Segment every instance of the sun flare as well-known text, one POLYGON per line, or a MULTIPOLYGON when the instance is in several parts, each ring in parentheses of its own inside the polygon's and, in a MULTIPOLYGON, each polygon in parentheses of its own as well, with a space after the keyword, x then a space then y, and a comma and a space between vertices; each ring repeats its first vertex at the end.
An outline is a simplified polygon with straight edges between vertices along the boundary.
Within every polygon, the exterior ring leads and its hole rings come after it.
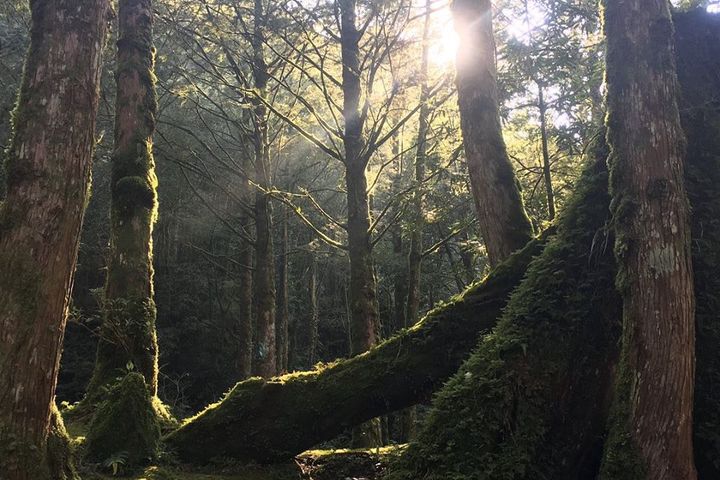
POLYGON ((438 68, 446 68, 450 67, 454 64, 459 44, 459 38, 453 26, 452 16, 449 5, 439 9, 432 14, 432 18, 429 51, 429 60, 431 64, 438 68))

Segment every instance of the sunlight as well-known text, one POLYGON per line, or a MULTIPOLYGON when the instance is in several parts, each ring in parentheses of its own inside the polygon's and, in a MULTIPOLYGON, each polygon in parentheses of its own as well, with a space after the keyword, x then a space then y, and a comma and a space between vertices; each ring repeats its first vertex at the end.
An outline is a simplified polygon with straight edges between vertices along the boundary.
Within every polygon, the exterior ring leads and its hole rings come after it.
POLYGON ((429 60, 431 64, 437 68, 445 69, 454 65, 456 55, 459 44, 459 38, 453 26, 452 14, 449 5, 438 10, 432 14, 432 26, 431 39, 429 49, 429 60))
POLYGON ((535 2, 527 2, 527 15, 508 16, 507 32, 509 37, 525 44, 530 44, 532 39, 532 32, 539 27, 543 26, 547 21, 545 13, 539 4, 535 2))

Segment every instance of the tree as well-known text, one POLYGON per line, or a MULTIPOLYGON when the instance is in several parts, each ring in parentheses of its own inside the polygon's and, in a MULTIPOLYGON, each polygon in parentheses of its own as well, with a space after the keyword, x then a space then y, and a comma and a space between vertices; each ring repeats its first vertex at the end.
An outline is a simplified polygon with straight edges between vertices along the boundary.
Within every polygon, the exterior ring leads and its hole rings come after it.
POLYGON ((256 231, 255 246, 255 272, 253 280, 255 309, 255 332, 256 344, 254 349, 253 372, 266 378, 277 374, 276 316, 275 264, 272 233, 272 213, 268 191, 270 186, 270 166, 266 98, 267 94, 268 72, 264 53, 266 16, 264 9, 263 0, 254 0, 254 25, 251 43, 253 52, 252 67, 255 94, 254 103, 253 132, 255 180, 257 187, 254 211, 256 231))
POLYGON ((523 247, 532 236, 532 227, 524 209, 515 175, 507 153, 500 122, 496 74, 495 44, 492 22, 492 6, 490 0, 459 0, 453 3, 453 14, 462 47, 458 51, 456 80, 463 138, 474 199, 480 222, 480 231, 485 242, 490 264, 495 266, 514 251, 523 247))
POLYGON ((7 197, 0 207, 0 321, 3 333, 0 338, 0 470, 8 480, 32 480, 48 478, 67 478, 68 472, 53 462, 54 454, 48 451, 50 431, 57 432, 58 419, 51 419, 60 356, 84 210, 88 197, 99 89, 101 59, 110 5, 104 0, 82 0, 72 3, 59 1, 31 2, 32 25, 30 46, 13 123, 13 130, 7 162, 7 197))
POLYGON ((681 126, 676 95, 677 85, 672 22, 668 3, 608 0, 605 5, 605 30, 607 41, 606 70, 611 179, 618 274, 616 283, 623 297, 623 342, 614 409, 601 478, 695 479, 692 436, 694 378, 695 374, 695 302, 690 247, 689 205, 684 183, 685 136, 681 126))
POLYGON ((152 149, 157 107, 154 81, 153 13, 151 0, 122 0, 119 5, 119 35, 117 55, 115 128, 115 141, 112 159, 110 247, 104 297, 104 314, 94 374, 88 387, 87 400, 92 403, 101 398, 102 389, 113 383, 129 364, 143 375, 152 395, 157 393, 158 371, 158 348, 156 334, 156 308, 154 300, 152 234, 157 215, 157 180, 152 149))

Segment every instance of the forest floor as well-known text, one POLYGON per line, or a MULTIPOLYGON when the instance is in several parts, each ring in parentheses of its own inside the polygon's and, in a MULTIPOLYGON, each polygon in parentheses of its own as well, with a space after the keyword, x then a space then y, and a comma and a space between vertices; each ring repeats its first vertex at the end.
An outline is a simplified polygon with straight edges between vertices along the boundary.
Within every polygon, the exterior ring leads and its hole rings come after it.
POLYGON ((402 450, 402 445, 368 450, 314 450, 302 453, 292 464, 262 466, 258 465, 242 466, 235 465, 223 466, 211 466, 200 469, 176 466, 150 466, 142 472, 129 476, 100 474, 96 468, 85 466, 81 467, 81 477, 85 480, 301 480, 379 480, 384 472, 389 458, 402 450))
MULTIPOLYGON (((405 448, 404 444, 385 447, 369 449, 322 449, 305 451, 284 465, 240 465, 230 462, 225 462, 202 467, 183 466, 172 460, 172 456, 161 455, 156 465, 147 466, 144 471, 130 475, 124 473, 122 458, 116 464, 117 471, 114 475, 107 472, 113 470, 110 462, 103 466, 79 464, 78 469, 82 480, 378 480, 382 477, 391 458, 398 455, 405 448)), ((88 429, 87 419, 76 419, 66 422, 66 428, 77 455, 81 457, 86 434, 88 429)))

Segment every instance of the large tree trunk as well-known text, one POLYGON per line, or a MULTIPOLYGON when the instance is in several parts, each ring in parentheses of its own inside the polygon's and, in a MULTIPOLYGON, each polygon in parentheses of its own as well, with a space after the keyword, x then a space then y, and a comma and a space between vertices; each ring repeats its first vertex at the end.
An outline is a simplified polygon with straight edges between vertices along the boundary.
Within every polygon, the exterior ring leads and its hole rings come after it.
POLYGON ((270 186, 270 173, 268 139, 268 126, 267 109, 263 102, 266 95, 268 78, 267 67, 264 56, 264 33, 266 17, 263 6, 263 0, 254 0, 254 30, 252 38, 254 87, 263 100, 255 101, 254 114, 255 181, 260 188, 255 196, 255 220, 256 230, 255 249, 254 296, 256 320, 255 325, 255 336, 256 340, 253 367, 254 374, 267 378, 277 374, 275 289, 274 270, 275 266, 272 233, 272 216, 270 198, 266 191, 270 186))
POLYGON ((685 144, 676 97, 677 88, 672 22, 667 1, 606 0, 604 24, 607 44, 606 66, 607 92, 613 221, 616 234, 615 252, 618 258, 617 286, 623 298, 623 326, 622 352, 609 434, 601 475, 603 479, 627 478, 661 480, 694 480, 696 476, 693 455, 692 420, 695 362, 695 303, 690 245, 689 205, 683 177, 685 144))
POLYGON ((154 80, 153 15, 151 0, 121 0, 119 4, 119 31, 116 80, 115 142, 112 160, 112 184, 110 248, 105 288, 104 315, 94 373, 88 388, 87 399, 92 403, 99 399, 106 387, 117 379, 130 363, 142 374, 152 394, 157 393, 158 363, 158 350, 155 325, 156 317, 153 282, 152 234, 157 215, 157 180, 152 150, 152 139, 155 127, 157 109, 154 80))
POLYGON ((531 258, 541 250, 542 241, 535 241, 493 271, 487 279, 447 305, 432 312, 413 328, 383 343, 365 354, 310 372, 291 374, 271 380, 252 379, 237 385, 222 402, 207 409, 167 438, 167 442, 184 461, 204 463, 215 457, 229 457, 243 460, 268 462, 284 460, 324 440, 329 440, 347 428, 383 414, 415 404, 444 382, 457 368, 476 343, 478 335, 492 327, 505 304, 509 294, 520 281, 531 258))
POLYGON ((456 0, 453 4, 455 27, 458 32, 462 46, 458 51, 456 80, 462 131, 472 190, 479 218, 480 231, 485 243, 490 264, 495 266, 514 251, 523 247, 532 236, 532 227, 525 212, 513 168, 507 153, 500 122, 496 72, 495 44, 492 22, 492 6, 490 0, 456 0))
POLYGON ((8 154, 7 173, 8 185, 6 201, 0 207, 0 471, 6 480, 33 480, 65 477, 54 456, 46 453, 50 433, 59 430, 51 425, 51 412, 82 221, 88 196, 100 78, 101 57, 107 25, 109 4, 104 0, 79 0, 72 2, 56 1, 31 1, 32 19, 31 42, 14 120, 14 129, 8 154))

